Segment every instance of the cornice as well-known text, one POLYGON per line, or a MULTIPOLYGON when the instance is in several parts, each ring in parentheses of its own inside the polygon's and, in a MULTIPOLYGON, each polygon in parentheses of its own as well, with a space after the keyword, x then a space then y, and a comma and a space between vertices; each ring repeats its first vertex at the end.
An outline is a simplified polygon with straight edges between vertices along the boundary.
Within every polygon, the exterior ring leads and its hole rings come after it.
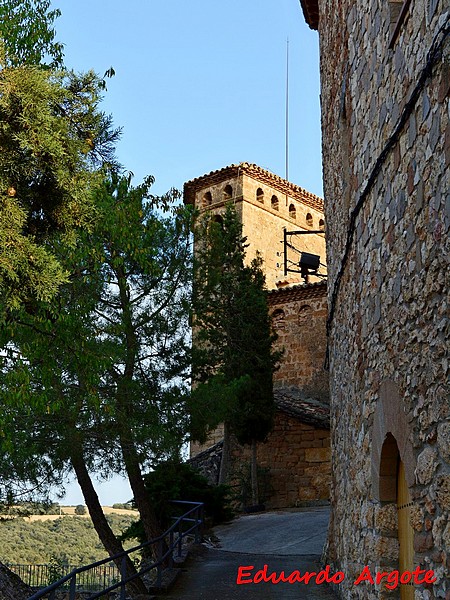
POLYGON ((292 183, 273 173, 254 164, 244 162, 239 164, 233 164, 218 170, 213 171, 200 177, 190 180, 184 184, 184 200, 185 204, 193 204, 195 200, 195 195, 198 191, 232 178, 236 178, 244 174, 259 182, 267 185, 290 197, 323 213, 324 208, 323 203, 323 199, 292 183))
POLYGON ((319 18, 319 13, 318 0, 300 0, 300 4, 302 8, 305 20, 309 27, 314 30, 318 30, 319 18))
POLYGON ((298 285, 294 285, 289 287, 271 290, 268 293, 268 304, 271 306, 293 301, 327 297, 327 286, 326 282, 315 282, 313 283, 298 285))

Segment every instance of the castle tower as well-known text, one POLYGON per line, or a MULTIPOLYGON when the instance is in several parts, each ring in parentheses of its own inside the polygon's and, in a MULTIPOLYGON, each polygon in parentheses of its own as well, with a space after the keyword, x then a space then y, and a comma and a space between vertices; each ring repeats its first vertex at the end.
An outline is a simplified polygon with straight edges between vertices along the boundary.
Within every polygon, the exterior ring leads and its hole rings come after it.
MULTIPOLYGON (((210 211, 218 215, 223 211, 227 202, 233 202, 243 224, 243 234, 248 239, 247 260, 251 261, 258 250, 262 255, 268 290, 274 289, 295 283, 303 282, 299 273, 289 272, 285 277, 284 270, 284 231, 313 231, 324 230, 323 200, 309 192, 254 164, 242 163, 223 168, 187 182, 184 186, 184 202, 196 206, 201 212, 210 211)), ((297 250, 319 255, 321 264, 325 266, 325 233, 294 236, 291 241, 297 250)), ((299 261, 300 253, 291 250, 289 254, 290 259, 299 261)), ((310 282, 319 281, 317 277, 311 276, 310 282)), ((324 266, 318 272, 325 273, 324 266)))
MULTIPOLYGON (((320 231, 316 233, 294 236, 290 240, 297 250, 320 256, 320 263, 326 265, 323 203, 322 199, 268 171, 248 162, 223 168, 187 182, 184 186, 184 202, 195 206, 201 213, 208 211, 219 217, 228 202, 233 202, 241 219, 248 246, 246 259, 250 262, 258 250, 262 256, 267 287, 270 291, 269 296, 270 314, 280 338, 281 347, 286 349, 280 370, 275 374, 274 383, 279 393, 291 394, 293 387, 299 395, 327 396, 327 377, 323 370, 326 341, 325 325, 326 313, 326 285, 322 278, 310 275, 309 285, 300 285, 305 283, 299 271, 284 273, 284 231, 320 231)), ((196 456, 223 439, 223 426, 219 427, 211 433, 205 445, 191 442, 191 456, 196 456)), ((292 260, 300 260, 300 253, 291 249, 288 253, 292 260)), ((326 269, 321 266, 319 273, 326 274, 326 269)))

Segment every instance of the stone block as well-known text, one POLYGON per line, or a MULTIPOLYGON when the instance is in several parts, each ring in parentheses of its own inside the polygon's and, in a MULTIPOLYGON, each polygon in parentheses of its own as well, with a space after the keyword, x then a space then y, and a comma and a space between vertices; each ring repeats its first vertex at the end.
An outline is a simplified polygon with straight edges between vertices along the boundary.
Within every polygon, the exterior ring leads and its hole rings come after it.
POLYGON ((395 504, 388 504, 378 508, 375 513, 375 526, 378 531, 382 534, 391 533, 396 532, 398 527, 398 521, 397 508, 395 504))
POLYGON ((325 448, 315 448, 305 449, 305 461, 308 462, 319 463, 329 461, 331 460, 331 451, 329 448, 325 448))
POLYGON ((419 482, 423 484, 429 484, 437 467, 437 452, 434 448, 428 447, 422 451, 417 460, 416 474, 419 482))

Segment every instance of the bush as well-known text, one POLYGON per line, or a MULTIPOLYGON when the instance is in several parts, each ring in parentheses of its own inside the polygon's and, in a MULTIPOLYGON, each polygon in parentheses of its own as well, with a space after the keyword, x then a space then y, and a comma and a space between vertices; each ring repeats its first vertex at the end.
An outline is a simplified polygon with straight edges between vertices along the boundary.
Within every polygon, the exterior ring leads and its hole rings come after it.
MULTIPOLYGON (((215 486, 210 485, 206 478, 188 464, 172 461, 168 461, 158 465, 155 470, 145 476, 145 485, 162 528, 167 529, 173 522, 172 516, 178 516, 187 510, 182 507, 177 507, 170 503, 170 500, 184 500, 204 503, 205 517, 209 517, 214 524, 230 520, 233 514, 230 504, 228 486, 223 485, 215 486)), ((122 539, 128 539, 134 536, 143 541, 145 540, 143 529, 140 521, 132 524, 122 535, 122 539)))
POLYGON ((114 503, 112 506, 112 508, 117 509, 134 510, 134 508, 131 502, 126 502, 128 503, 114 503))
POLYGON ((85 515, 87 512, 86 507, 83 505, 77 505, 75 508, 75 514, 78 515, 85 515))

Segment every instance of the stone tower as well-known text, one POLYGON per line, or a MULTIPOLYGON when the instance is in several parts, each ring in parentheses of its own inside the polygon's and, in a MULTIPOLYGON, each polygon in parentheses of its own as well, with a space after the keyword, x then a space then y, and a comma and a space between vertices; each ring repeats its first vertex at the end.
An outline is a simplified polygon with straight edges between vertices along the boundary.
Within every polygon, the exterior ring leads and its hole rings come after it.
MULTIPOLYGON (((227 202, 234 202, 243 225, 243 233, 249 245, 246 259, 251 260, 258 250, 262 256, 268 289, 274 289, 302 281, 299 273, 289 273, 286 278, 284 274, 283 230, 292 231, 308 231, 324 230, 323 200, 309 192, 254 164, 243 163, 223 168, 187 182, 184 186, 184 203, 192 204, 202 211, 210 211, 220 216, 227 202)), ((298 250, 319 255, 321 264, 325 266, 325 234, 316 234, 296 236, 294 244, 298 250)), ((294 251, 290 255, 291 259, 299 258, 299 254, 294 251)), ((311 283, 320 279, 311 275, 311 283)), ((326 269, 322 266, 319 272, 324 273, 326 269)))
MULTIPOLYGON (((323 368, 326 343, 325 321, 326 317, 326 284, 321 278, 312 276, 306 286, 299 272, 284 273, 284 231, 321 231, 306 235, 292 236, 291 241, 297 250, 320 256, 321 265, 326 265, 323 205, 322 199, 268 171, 253 164, 243 163, 223 168, 187 182, 184 187, 184 202, 196 206, 201 212, 210 211, 219 217, 228 202, 234 203, 243 225, 243 234, 248 238, 247 261, 251 260, 258 250, 262 256, 267 286, 269 290, 269 309, 274 328, 279 336, 280 345, 285 351, 280 369, 274 375, 275 399, 277 410, 274 432, 269 436, 267 444, 259 444, 257 459, 271 470, 276 494, 272 500, 273 506, 292 506, 303 499, 321 499, 327 497, 329 478, 329 425, 309 422, 308 415, 316 412, 319 404, 327 423, 328 377, 323 368), (287 397, 295 412, 295 420, 286 425, 289 430, 290 456, 284 456, 277 441, 287 438, 283 423, 286 418, 284 402, 287 397), (288 493, 281 481, 289 479, 287 474, 293 461, 302 470, 301 483, 288 493), (305 464, 305 449, 311 445, 320 446, 324 458, 322 466, 305 464), (305 478, 304 472, 312 471, 321 485, 316 486, 305 478), (320 439, 314 439, 313 427, 318 427, 320 439), (279 458, 272 464, 269 459, 276 454, 279 458)), ((203 455, 214 449, 214 445, 223 440, 223 426, 219 427, 210 434, 206 444, 191 443, 191 456, 203 455)), ((240 450, 236 450, 235 461, 243 461, 240 450)), ((291 258, 299 260, 300 254, 291 250, 291 258)), ((321 267, 318 273, 326 273, 326 269, 321 267)))

